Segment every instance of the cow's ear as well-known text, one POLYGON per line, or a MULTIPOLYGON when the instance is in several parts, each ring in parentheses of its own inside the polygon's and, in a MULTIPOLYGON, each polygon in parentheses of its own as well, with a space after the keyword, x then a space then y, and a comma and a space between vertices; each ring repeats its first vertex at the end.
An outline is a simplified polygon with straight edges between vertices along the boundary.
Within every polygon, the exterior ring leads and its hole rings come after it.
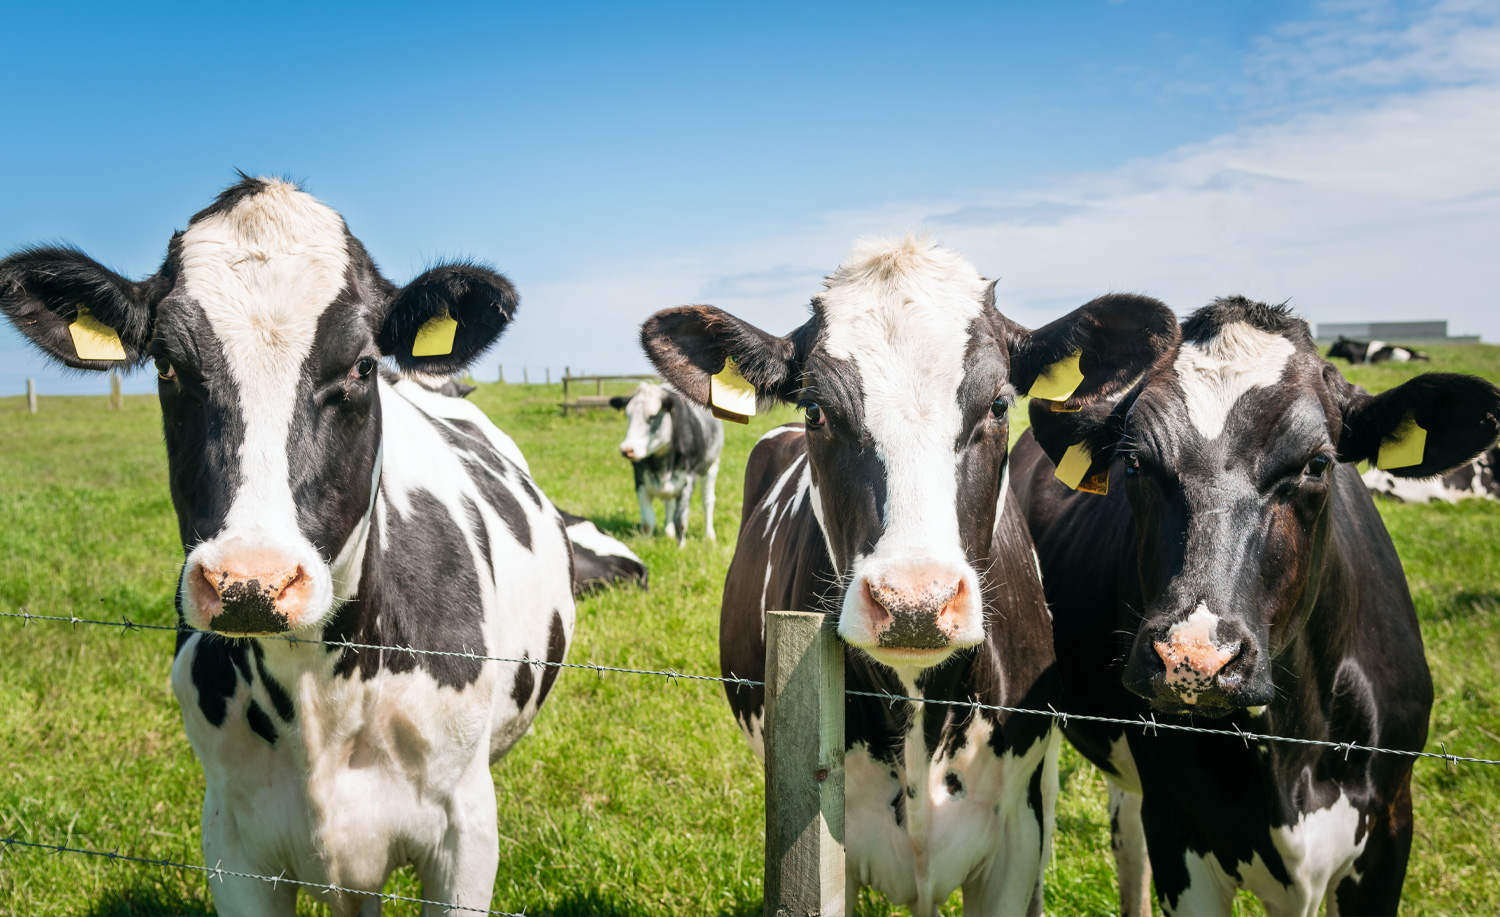
POLYGON ((1017 390, 1035 397, 1085 404, 1119 395, 1131 387, 1156 361, 1176 348, 1180 335, 1176 317, 1164 303, 1149 297, 1127 294, 1111 294, 1094 300, 1040 329, 1029 331, 1003 319, 1011 357, 1010 379, 1017 390))
MULTIPOLYGON (((1341 379, 1330 380, 1342 403, 1343 426, 1337 447, 1341 461, 1368 461, 1400 477, 1418 478, 1436 476, 1464 464, 1494 444, 1500 435, 1500 389, 1486 380, 1473 376, 1449 373, 1427 373, 1376 396, 1341 379)), ((1338 376, 1337 370, 1329 365, 1328 370, 1338 376)))
POLYGON ((90 370, 129 368, 143 362, 150 339, 155 309, 167 286, 160 273, 140 283, 129 281, 73 248, 35 248, 23 250, 0 261, 0 308, 17 330, 49 357, 72 368, 90 370))
POLYGON ((794 367, 795 347, 789 339, 771 335, 713 306, 693 305, 664 310, 653 315, 642 325, 641 342, 647 355, 664 379, 689 399, 706 406, 710 395, 710 378, 724 370, 727 359, 732 358, 740 374, 755 389, 758 401, 790 400, 799 383, 794 367))
POLYGON ((435 266, 392 294, 377 340, 382 353, 393 357, 403 370, 448 375, 462 371, 498 338, 513 318, 519 303, 518 295, 506 276, 473 263, 435 266))
POLYGON ((617 395, 610 398, 609 405, 616 410, 624 410, 630 401, 630 397, 617 395))

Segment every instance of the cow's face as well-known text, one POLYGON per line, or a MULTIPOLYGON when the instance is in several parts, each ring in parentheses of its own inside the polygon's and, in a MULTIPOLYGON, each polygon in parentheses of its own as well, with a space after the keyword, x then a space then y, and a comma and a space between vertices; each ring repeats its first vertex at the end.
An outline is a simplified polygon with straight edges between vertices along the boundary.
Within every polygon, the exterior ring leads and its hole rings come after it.
POLYGON ((985 590, 1003 585, 987 583, 1008 452, 1009 405, 1048 367, 1079 349, 1085 353, 1079 398, 1095 398, 1121 387, 1143 370, 1155 353, 1151 327, 1176 330, 1169 312, 1153 301, 1127 297, 1091 305, 1035 335, 1006 319, 994 307, 991 286, 957 253, 911 238, 861 246, 825 283, 826 290, 812 299, 812 319, 784 339, 771 336, 711 307, 695 306, 661 312, 643 327, 643 343, 661 373, 687 396, 706 402, 709 378, 731 357, 762 397, 798 404, 805 412, 811 479, 811 502, 841 584, 839 634, 877 660, 893 666, 932 666, 986 638, 985 590))
POLYGON ((157 369, 174 504, 186 556, 178 597, 182 618, 192 627, 239 635, 268 634, 319 625, 339 601, 354 594, 367 524, 380 472, 379 359, 388 354, 408 368, 446 373, 462 366, 494 338, 516 304, 508 283, 491 272, 467 266, 436 268, 400 291, 387 282, 335 212, 290 184, 269 180, 247 180, 228 191, 173 238, 161 272, 138 285, 123 280, 75 251, 34 249, 0 262, 0 304, 21 330, 62 362, 89 370, 111 366, 80 358, 65 327, 83 310, 119 334, 128 364, 152 360, 157 369), (411 356, 417 328, 445 309, 459 324, 450 353, 431 358, 411 356))
POLYGON ((624 411, 628 424, 626 434, 619 447, 622 456, 633 462, 669 452, 674 434, 672 411, 675 399, 673 393, 659 385, 642 382, 628 399, 612 399, 612 404, 624 411))
MULTIPOLYGON (((1303 322, 1285 310, 1237 298, 1218 301, 1187 320, 1176 359, 1165 361, 1114 410, 1118 440, 1092 449, 1107 456, 1112 444, 1135 523, 1143 619, 1126 662, 1125 685, 1164 710, 1219 714, 1272 701, 1275 658, 1298 631, 1323 588, 1324 557, 1336 500, 1367 499, 1356 470, 1341 463, 1375 458, 1384 439, 1410 414, 1429 432, 1424 463, 1395 472, 1415 476, 1437 474, 1483 448, 1497 433, 1495 389, 1481 380, 1454 376, 1426 376, 1376 398, 1350 385, 1319 354, 1303 322)), ((1055 421, 1035 411, 1038 438, 1052 452, 1079 435, 1088 418, 1055 421), (1049 425, 1073 430, 1063 437, 1049 425)), ((1358 532, 1344 550, 1358 550, 1358 532)))

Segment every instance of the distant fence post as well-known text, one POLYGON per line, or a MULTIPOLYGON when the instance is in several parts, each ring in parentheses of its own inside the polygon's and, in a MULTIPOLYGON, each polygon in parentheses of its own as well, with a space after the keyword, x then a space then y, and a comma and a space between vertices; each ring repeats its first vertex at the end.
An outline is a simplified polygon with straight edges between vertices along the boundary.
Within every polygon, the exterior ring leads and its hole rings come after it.
POLYGON ((545 375, 546 384, 550 386, 551 382, 550 367, 544 369, 545 375))
POLYGON ((844 648, 836 633, 837 618, 819 613, 769 612, 767 616, 767 663, 765 679, 766 854, 764 884, 764 917, 843 917, 846 912, 844 745, 845 737, 844 648))
POLYGON ((498 383, 503 384, 505 383, 503 364, 499 364, 497 368, 498 372, 498 383))
POLYGON ((123 397, 121 387, 121 378, 120 373, 116 370, 109 371, 110 393, 110 405, 112 409, 117 410, 122 409, 123 403, 123 397))
POLYGON ((29 412, 35 415, 38 411, 38 405, 36 387, 34 379, 27 378, 27 401, 29 412))
POLYGON ((523 385, 529 386, 529 368, 523 365, 523 385))

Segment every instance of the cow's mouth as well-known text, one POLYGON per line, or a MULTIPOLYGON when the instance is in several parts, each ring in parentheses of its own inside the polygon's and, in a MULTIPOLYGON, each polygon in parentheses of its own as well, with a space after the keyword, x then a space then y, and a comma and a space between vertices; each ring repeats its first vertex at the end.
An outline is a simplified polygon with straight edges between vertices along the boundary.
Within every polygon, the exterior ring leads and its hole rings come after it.
POLYGON ((862 651, 878 662, 891 667, 912 667, 929 668, 940 664, 948 659, 958 648, 952 645, 937 647, 896 647, 883 645, 874 647, 859 647, 862 651))

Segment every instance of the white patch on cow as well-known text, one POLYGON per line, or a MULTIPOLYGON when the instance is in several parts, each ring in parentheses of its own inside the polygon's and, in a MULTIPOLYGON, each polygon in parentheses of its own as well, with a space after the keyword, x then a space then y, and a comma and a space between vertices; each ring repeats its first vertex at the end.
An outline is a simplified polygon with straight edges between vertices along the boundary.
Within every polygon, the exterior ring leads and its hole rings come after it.
POLYGON ((757 445, 768 440, 793 433, 800 434, 804 432, 803 428, 799 426, 787 425, 783 425, 774 428, 764 434, 757 439, 756 444, 757 445))
POLYGON ((779 525, 780 520, 790 515, 793 510, 791 502, 784 502, 783 493, 791 479, 801 470, 805 471, 808 455, 804 453, 794 458, 787 466, 768 492, 762 503, 767 507, 765 531, 768 543, 773 536, 775 528, 779 525))
MULTIPOLYGON (((824 321, 824 348, 832 358, 850 361, 859 369, 863 392, 862 421, 886 475, 883 534, 871 554, 854 561, 854 580, 879 574, 896 565, 926 564, 935 573, 953 577, 978 596, 977 577, 967 561, 959 534, 957 500, 957 440, 963 423, 958 400, 972 324, 982 313, 986 285, 971 262, 929 240, 910 237, 861 243, 827 280, 817 308, 824 321)), ((863 647, 873 644, 857 611, 859 588, 846 590, 839 632, 863 647)), ((954 648, 971 645, 983 639, 982 613, 958 616, 959 630, 950 636, 954 648)))
POLYGON ((1385 341, 1373 340, 1366 347, 1364 363, 1373 363, 1375 357, 1379 351, 1387 346, 1385 341))
POLYGON ((1483 488, 1478 459, 1474 464, 1473 483, 1470 488, 1462 489, 1448 486, 1444 476, 1418 479, 1397 477, 1389 472, 1372 467, 1361 475, 1361 479, 1370 491, 1388 496, 1405 503, 1426 503, 1434 500, 1452 503, 1471 498, 1492 498, 1483 488))
POLYGON ((584 520, 567 526, 569 541, 602 557, 622 557, 640 563, 640 558, 636 555, 622 542, 602 532, 592 521, 584 520))
POLYGON ((1393 347, 1389 356, 1390 361, 1401 363, 1409 362, 1412 358, 1412 352, 1406 348, 1398 347, 1393 347))
MULTIPOLYGON (((326 613, 335 597, 330 569, 299 529, 288 467, 288 438, 302 367, 313 346, 319 319, 342 290, 349 261, 344 222, 335 211, 290 184, 272 180, 260 192, 239 201, 234 207, 195 222, 181 235, 180 267, 183 289, 202 308, 224 355, 237 390, 245 429, 239 455, 239 482, 223 527, 214 538, 195 547, 188 558, 188 571, 223 562, 227 554, 243 547, 273 551, 301 566, 313 586, 307 607, 326 613)), ((183 576, 183 601, 192 601, 183 576)), ((316 613, 303 623, 313 623, 324 615, 316 613)))
POLYGON ((1174 367, 1178 377, 1190 421, 1205 439, 1212 440, 1222 433, 1231 411, 1242 396, 1253 389, 1276 385, 1280 380, 1287 363, 1295 352, 1295 345, 1287 338, 1259 330, 1243 321, 1226 325, 1217 336, 1205 341, 1182 343, 1174 367))
POLYGON ((425 414, 443 419, 465 421, 477 428, 487 441, 503 456, 523 471, 528 477, 532 476, 527 460, 512 438, 498 428, 480 408, 468 400, 441 395, 408 378, 403 377, 392 386, 406 401, 416 406, 425 414))

